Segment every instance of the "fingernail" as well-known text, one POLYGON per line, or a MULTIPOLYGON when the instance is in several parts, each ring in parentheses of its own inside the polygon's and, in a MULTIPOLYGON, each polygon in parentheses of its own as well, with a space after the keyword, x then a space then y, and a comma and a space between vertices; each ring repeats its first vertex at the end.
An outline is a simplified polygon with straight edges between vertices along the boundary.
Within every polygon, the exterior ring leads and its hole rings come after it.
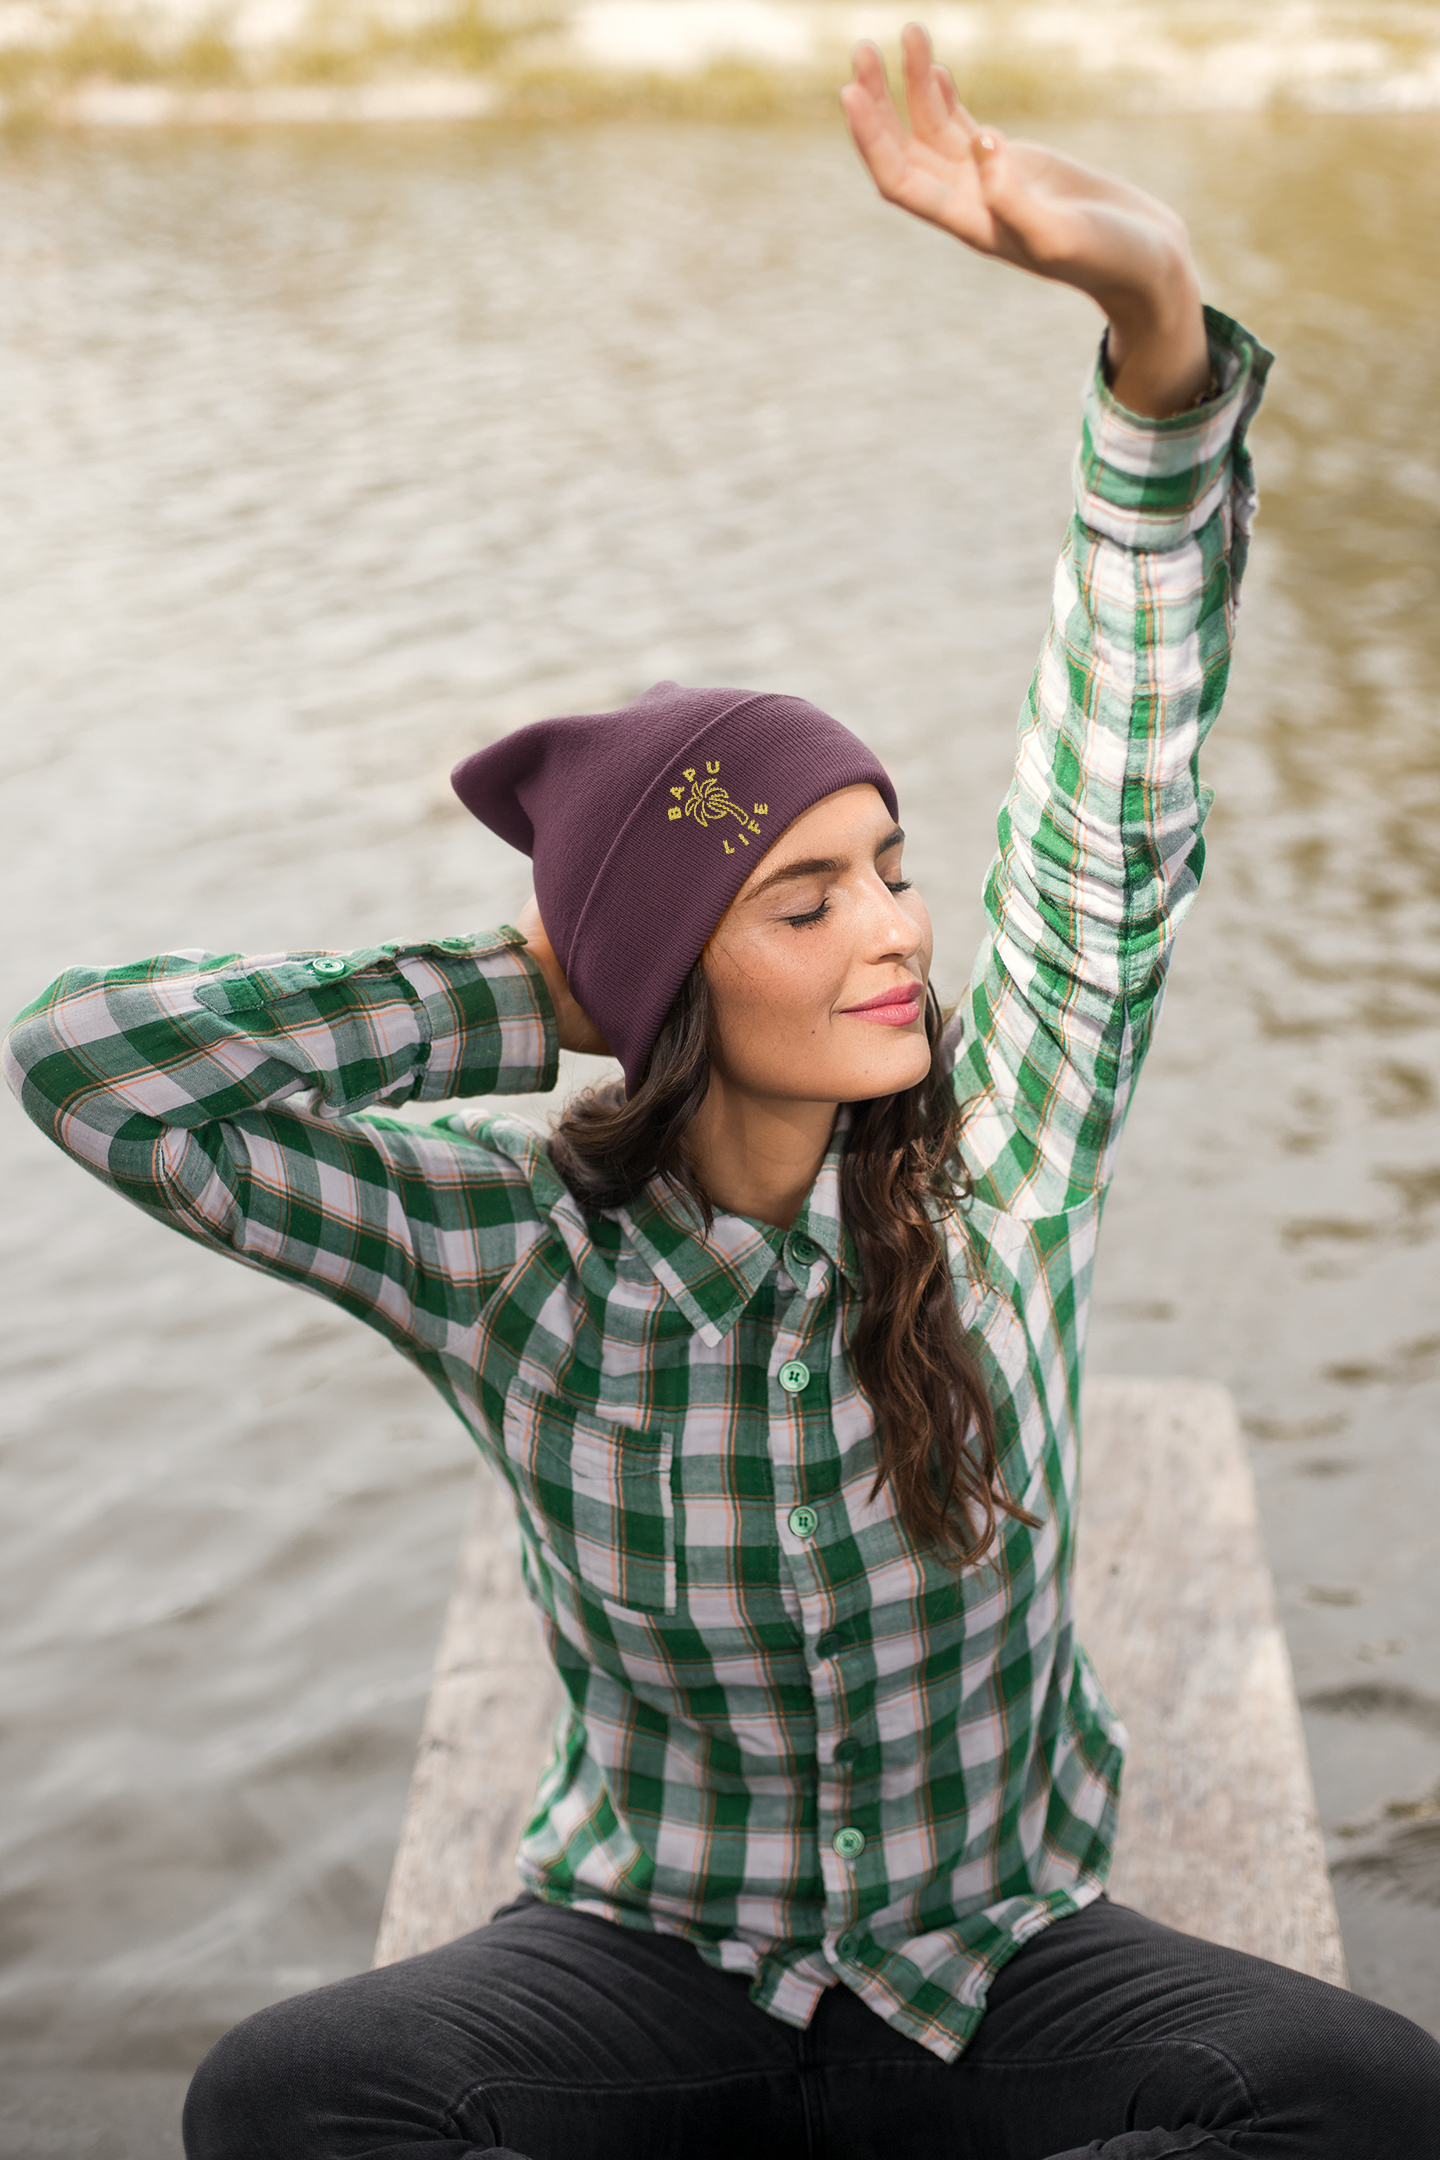
POLYGON ((988 158, 995 153, 997 145, 993 136, 988 133, 982 133, 976 138, 975 147, 977 153, 988 158))

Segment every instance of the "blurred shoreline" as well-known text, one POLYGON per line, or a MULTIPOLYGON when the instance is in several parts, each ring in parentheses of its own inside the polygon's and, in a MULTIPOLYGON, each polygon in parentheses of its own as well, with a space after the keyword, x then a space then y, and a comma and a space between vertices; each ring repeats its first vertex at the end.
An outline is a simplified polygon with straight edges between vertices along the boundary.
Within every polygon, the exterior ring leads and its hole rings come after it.
POLYGON ((893 59, 902 26, 918 9, 972 104, 1016 115, 1144 111, 1415 113, 1440 112, 1440 8, 1423 0, 1259 0, 1071 0, 907 7, 880 0, 232 0, 0 0, 0 119, 13 124, 114 128, 641 116, 763 120, 830 111, 854 41, 869 36, 893 59))

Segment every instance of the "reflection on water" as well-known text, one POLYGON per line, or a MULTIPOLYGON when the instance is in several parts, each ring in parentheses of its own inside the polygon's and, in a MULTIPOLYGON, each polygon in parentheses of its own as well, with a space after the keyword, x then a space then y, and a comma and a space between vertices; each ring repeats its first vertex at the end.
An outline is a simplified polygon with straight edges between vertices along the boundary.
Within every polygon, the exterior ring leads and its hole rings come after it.
MULTIPOLYGON (((1224 164, 1194 217, 1213 277, 1265 330, 1282 357, 1261 437, 1266 529, 1246 618, 1236 696, 1209 766, 1220 793, 1212 835, 1213 885, 1177 974, 1176 994, 1110 1216, 1096 1363, 1146 1359, 1219 1371, 1236 1389, 1251 1426, 1269 1541, 1297 1668, 1354 1981, 1440 2030, 1440 1845, 1440 1643, 1436 1591, 1440 1329, 1433 1241, 1440 1213, 1440 436, 1435 424, 1438 293, 1430 228, 1440 194, 1440 143, 1432 128, 1355 124, 1273 129, 1261 150, 1240 131, 1205 136, 1224 164), (1113 1310, 1124 1281, 1173 1298, 1177 1317, 1144 1342, 1113 1310)), ((1198 178, 1200 140, 1185 146, 1198 178)))
MULTIPOLYGON (((7 674, 4 1002, 13 1009, 63 963, 193 944, 257 949, 473 926, 514 911, 522 868, 453 808, 443 774, 462 749, 536 714, 625 698, 661 674, 787 687, 842 712, 893 764, 940 933, 940 980, 958 988, 979 926, 977 894, 1060 525, 1090 313, 1073 298, 978 265, 874 203, 834 133, 657 128, 11 144, 5 164, 3 402, 10 423, 0 538, 7 674)), ((1193 221, 1212 296, 1246 315, 1282 355, 1258 443, 1267 494, 1233 702, 1214 743, 1211 865, 1110 1210, 1092 1361, 1096 1369, 1210 1373, 1234 1387, 1248 1419, 1358 1983, 1440 2029, 1436 1529, 1440 1514, 1440 1371, 1431 1246, 1440 1209, 1440 906, 1435 288, 1440 146, 1426 121, 1172 120, 1069 129, 1076 146, 1172 194, 1193 221)), ((178 2150, 166 2111, 207 2038, 251 2005, 365 1962, 394 1837, 467 1473, 464 1442, 397 1359, 327 1309, 198 1254, 92 1187, 13 1117, 5 1118, 6 1434, 3 2023, 14 2106, 66 2129, 69 2153, 178 2150)))

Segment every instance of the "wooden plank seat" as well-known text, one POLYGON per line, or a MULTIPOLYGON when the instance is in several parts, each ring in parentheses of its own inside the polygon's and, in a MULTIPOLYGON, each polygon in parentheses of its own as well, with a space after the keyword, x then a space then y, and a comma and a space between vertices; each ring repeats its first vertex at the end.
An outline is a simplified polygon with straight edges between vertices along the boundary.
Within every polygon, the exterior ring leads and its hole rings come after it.
MULTIPOLYGON (((1166 1923, 1342 1984, 1346 1972, 1294 1687, 1259 1530, 1253 1482, 1231 1397, 1221 1386, 1186 1380, 1093 1380, 1084 1399, 1084 1487, 1077 1587, 1081 1637, 1131 1737, 1111 1895, 1166 1923)), ((375 1954, 377 1966, 428 1949, 474 1927, 517 1892, 514 1855, 547 1754, 561 1693, 521 1586, 513 1508, 489 1471, 478 1472, 375 1954)))

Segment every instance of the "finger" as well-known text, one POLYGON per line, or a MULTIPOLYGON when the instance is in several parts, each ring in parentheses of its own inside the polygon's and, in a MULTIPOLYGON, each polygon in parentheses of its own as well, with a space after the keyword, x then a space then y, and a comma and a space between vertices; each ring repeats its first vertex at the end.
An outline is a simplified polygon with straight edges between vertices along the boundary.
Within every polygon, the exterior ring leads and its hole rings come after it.
POLYGON ((970 133, 946 70, 933 60, 928 36, 921 36, 906 43, 906 89, 910 120, 917 139, 939 155, 953 161, 968 155, 970 133))
POLYGON ((933 63, 933 49, 928 31, 920 22, 911 21, 904 26, 901 36, 902 62, 908 86, 910 80, 923 74, 933 63))
POLYGON ((860 146, 876 186, 884 199, 938 226, 982 252, 993 252, 994 220, 982 202, 967 163, 962 178, 969 184, 958 184, 953 166, 922 150, 919 155, 883 136, 860 146))
POLYGON ((906 141, 906 131, 891 96, 881 56, 873 44, 866 41, 856 47, 853 55, 854 81, 841 91, 841 101, 859 148, 866 154, 866 144, 880 135, 887 135, 901 149, 906 141))
POLYGON ((890 96, 879 54, 872 46, 858 48, 855 57, 856 80, 841 90, 841 102, 856 146, 882 193, 890 195, 900 183, 906 163, 908 135, 890 96))
POLYGON ((982 195, 992 208, 1015 193, 1021 182, 1008 141, 998 127, 975 127, 970 146, 980 183, 982 195))
POLYGON ((930 81, 933 65, 933 50, 928 33, 922 25, 912 22, 903 28, 901 40, 902 71, 909 117, 912 128, 918 133, 936 102, 930 81))
POLYGON ((979 132, 979 126, 960 99, 950 70, 938 64, 934 70, 948 116, 963 129, 968 142, 979 132))
POLYGON ((998 128, 987 126, 975 130, 971 147, 982 202, 998 225, 1019 236, 1034 223, 1034 206, 1027 198, 1027 192, 1006 138, 998 128))
POLYGON ((898 201, 904 194, 909 170, 908 139, 896 119, 892 126, 880 109, 852 84, 841 91, 841 99, 853 140, 879 191, 887 200, 898 201))
POLYGON ((853 61, 855 83, 887 121, 893 121, 893 131, 903 135, 904 129, 890 90, 882 56, 873 42, 864 39, 854 48, 853 61))
POLYGON ((852 50, 852 63, 855 79, 871 94, 882 98, 888 96, 888 85, 882 55, 872 40, 861 39, 852 50))

